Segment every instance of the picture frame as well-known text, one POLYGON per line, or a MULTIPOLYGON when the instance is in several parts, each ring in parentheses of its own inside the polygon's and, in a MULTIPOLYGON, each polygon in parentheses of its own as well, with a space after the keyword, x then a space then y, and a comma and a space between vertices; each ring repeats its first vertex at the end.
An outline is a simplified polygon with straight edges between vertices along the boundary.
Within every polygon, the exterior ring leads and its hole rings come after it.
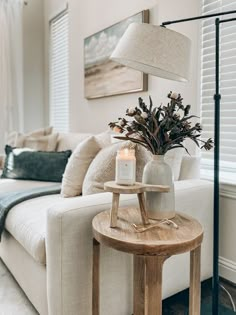
POLYGON ((149 10, 144 10, 104 29, 84 39, 84 96, 88 99, 93 99, 116 95, 131 93, 142 91, 147 91, 148 87, 148 76, 140 71, 134 70, 109 59, 119 40, 122 36, 129 25, 134 22, 143 23, 149 23, 149 10))

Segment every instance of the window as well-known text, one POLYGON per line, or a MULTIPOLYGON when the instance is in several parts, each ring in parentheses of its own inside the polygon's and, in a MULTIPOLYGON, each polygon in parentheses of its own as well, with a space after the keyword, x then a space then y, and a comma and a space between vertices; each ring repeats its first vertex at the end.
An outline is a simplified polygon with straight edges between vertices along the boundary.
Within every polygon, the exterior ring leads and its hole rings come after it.
POLYGON ((60 15, 53 19, 50 23, 50 71, 49 88, 50 110, 50 124, 58 131, 63 132, 67 132, 69 128, 69 52, 68 29, 68 10, 64 10, 60 15))
MULTIPOLYGON (((220 157, 221 161, 220 163, 221 181, 226 183, 235 182, 236 164, 236 22, 220 24, 220 82, 221 104, 220 157)), ((202 57, 201 80, 201 102, 202 106, 201 111, 203 130, 202 134, 204 139, 211 137, 214 138, 214 103, 213 96, 215 92, 215 18, 204 20, 202 24, 202 57)), ((236 10, 236 4, 235 0, 203 0, 202 14, 209 14, 224 11, 236 10)), ((202 167, 204 175, 212 173, 214 153, 212 150, 207 152, 202 152, 202 167)), ((227 14, 227 18, 233 17, 227 14)), ((226 18, 222 15, 221 19, 226 18)))

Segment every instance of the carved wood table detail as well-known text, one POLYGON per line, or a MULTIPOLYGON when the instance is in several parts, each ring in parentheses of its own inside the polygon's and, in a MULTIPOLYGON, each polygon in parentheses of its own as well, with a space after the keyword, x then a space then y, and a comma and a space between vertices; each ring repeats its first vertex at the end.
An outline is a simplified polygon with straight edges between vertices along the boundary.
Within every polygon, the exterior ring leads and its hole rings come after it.
POLYGON ((145 201, 144 192, 169 192, 170 188, 169 186, 157 185, 144 184, 136 181, 135 185, 128 186, 122 185, 118 185, 115 181, 112 181, 104 183, 104 190, 113 193, 112 205, 111 209, 110 218, 110 227, 113 227, 112 228, 117 226, 117 220, 119 204, 119 200, 120 194, 137 194, 139 202, 139 206, 143 225, 148 225, 149 223, 148 216, 145 207, 145 201))
POLYGON ((93 292, 92 297, 93 315, 99 315, 99 266, 100 244, 102 244, 120 251, 133 254, 134 258, 133 262, 134 266, 133 315, 162 315, 162 272, 164 261, 171 256, 187 252, 190 252, 190 270, 189 315, 200 315, 200 267, 201 245, 203 237, 203 231, 202 227, 198 221, 191 217, 178 212, 173 220, 178 226, 176 230, 173 226, 164 224, 141 233, 136 232, 131 223, 140 224, 140 213, 137 208, 119 208, 119 218, 116 229, 110 228, 110 211, 104 211, 95 216, 92 223, 93 231, 93 292))

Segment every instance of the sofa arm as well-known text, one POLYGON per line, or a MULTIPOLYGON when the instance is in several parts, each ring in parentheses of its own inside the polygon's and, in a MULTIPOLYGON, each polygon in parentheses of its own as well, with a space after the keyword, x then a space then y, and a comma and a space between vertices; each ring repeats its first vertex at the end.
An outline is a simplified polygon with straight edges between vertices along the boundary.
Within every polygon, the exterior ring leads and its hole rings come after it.
MULTIPOLYGON (((184 180, 175 182, 175 203, 176 211, 192 216, 200 222, 203 228, 204 232, 201 254, 201 281, 205 280, 212 277, 213 251, 213 183, 205 180, 193 179, 195 180, 184 180)), ((181 255, 173 256, 165 262, 163 279, 164 277, 163 290, 163 298, 166 298, 189 287, 189 253, 181 255)))
MULTIPOLYGON (((99 212, 110 209, 112 198, 111 192, 67 199, 62 199, 49 210, 47 216, 46 248, 47 264, 47 282, 49 315, 92 315, 92 228, 91 223, 94 216, 99 212)), ((100 312, 104 315, 112 314, 116 315, 132 313, 132 256, 106 247, 101 246, 101 262, 100 293, 101 301, 100 312)), ((202 272, 204 278, 211 276, 212 223, 212 186, 210 182, 199 180, 186 180, 175 183, 176 199, 176 209, 195 217, 204 225, 205 235, 202 253, 203 265, 202 272)), ((166 297, 188 287, 189 279, 186 269, 186 256, 179 255, 166 261, 163 297, 166 297), (176 273, 176 263, 180 272, 176 273)), ((121 195, 120 206, 126 206, 137 205, 138 201, 136 195, 121 195)))
MULTIPOLYGON (((92 275, 92 228, 91 223, 94 216, 102 211, 110 209, 112 198, 112 193, 100 193, 100 194, 71 198, 62 198, 60 204, 55 205, 49 209, 47 216, 46 248, 47 266, 47 282, 49 315, 90 315, 92 310, 92 275)), ((120 288, 128 281, 132 286, 132 261, 130 256, 128 260, 125 254, 119 253, 111 249, 106 249, 106 254, 101 256, 101 277, 107 283, 104 288, 101 286, 101 299, 107 302, 101 308, 101 314, 111 314, 109 310, 115 305, 117 310, 112 313, 114 315, 132 313, 132 309, 131 300, 132 290, 125 287, 120 293, 120 288), (107 299, 106 296, 112 296, 114 299, 107 299)), ((136 195, 121 195, 120 206, 137 205, 137 199, 136 195)))

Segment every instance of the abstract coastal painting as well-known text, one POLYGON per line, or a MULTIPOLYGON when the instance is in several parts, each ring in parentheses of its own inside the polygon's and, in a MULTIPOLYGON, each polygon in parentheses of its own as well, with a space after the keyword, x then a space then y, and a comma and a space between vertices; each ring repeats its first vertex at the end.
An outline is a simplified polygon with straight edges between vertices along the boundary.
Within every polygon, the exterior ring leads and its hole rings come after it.
POLYGON ((122 36, 129 25, 134 22, 142 23, 149 23, 149 13, 147 9, 107 28, 88 37, 84 41, 84 92, 86 99, 91 99, 114 95, 130 93, 140 91, 147 91, 147 75, 141 72, 132 69, 117 63, 109 59, 119 40, 122 36))

